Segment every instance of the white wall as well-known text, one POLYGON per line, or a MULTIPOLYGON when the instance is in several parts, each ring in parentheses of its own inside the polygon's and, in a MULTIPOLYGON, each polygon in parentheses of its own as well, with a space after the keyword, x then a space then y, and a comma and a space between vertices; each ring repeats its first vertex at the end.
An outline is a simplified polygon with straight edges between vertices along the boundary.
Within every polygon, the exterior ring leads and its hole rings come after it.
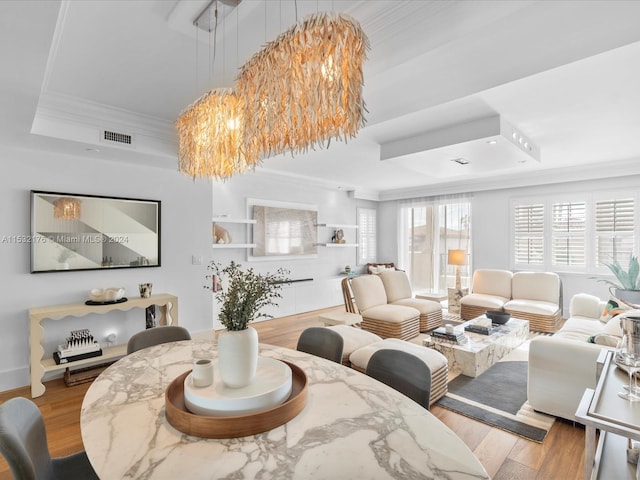
MULTIPOLYGON (((40 151, 15 150, 0 146, 5 172, 0 179, 0 240, 5 236, 30 234, 30 190, 39 190, 161 200, 162 204, 162 267, 149 268, 78 272, 71 271, 30 274, 30 246, 9 241, 0 242, 0 275, 2 287, 0 318, 0 391, 29 384, 29 325, 27 312, 30 307, 82 302, 86 301, 89 289, 116 286, 126 287, 126 296, 138 296, 138 283, 151 282, 155 293, 171 293, 179 297, 179 322, 194 333, 212 328, 211 295, 204 287, 205 265, 191 265, 191 255, 207 256, 210 252, 211 182, 195 181, 180 175, 177 171, 98 160, 94 158, 62 156, 40 151)), ((125 342, 131 333, 145 328, 144 310, 136 309, 130 311, 45 322, 46 356, 51 355, 56 344, 64 339, 72 329, 88 327, 100 341, 110 331, 118 332, 118 343, 125 342)))
MULTIPOLYGON (((472 271, 478 268, 490 268, 509 269, 513 268, 510 256, 510 203, 513 198, 528 196, 564 194, 573 192, 614 191, 618 189, 637 189, 640 182, 640 175, 588 181, 571 182, 551 185, 477 192, 473 193, 472 206, 472 271)), ((385 235, 380 240, 380 256, 387 261, 397 261, 397 215, 398 201, 381 202, 378 210, 380 235, 385 235)), ((565 317, 569 312, 569 301, 574 294, 582 292, 592 294, 604 299, 608 298, 608 291, 606 285, 593 279, 592 275, 558 272, 562 280, 563 286, 564 311, 565 317)))
MULTIPOLYGON (((246 268, 250 267, 261 273, 273 272, 280 267, 290 270, 289 279, 313 279, 313 281, 293 284, 283 288, 278 307, 270 309, 266 312, 277 317, 343 304, 340 287, 341 273, 346 265, 356 268, 356 247, 331 248, 319 246, 317 258, 263 261, 247 261, 247 249, 213 249, 210 258, 226 266, 232 259, 246 268)), ((247 205, 247 198, 312 205, 318 208, 318 223, 327 223, 353 225, 357 224, 356 211, 357 206, 375 206, 376 203, 353 199, 346 191, 304 184, 297 180, 256 173, 230 179, 226 182, 213 184, 213 215, 227 215, 232 218, 248 218, 247 205)), ((245 226, 225 225, 232 235, 234 242, 248 242, 245 226)), ((319 242, 330 242, 331 230, 326 228, 318 228, 319 242)), ((356 243, 355 230, 345 228, 345 239, 347 243, 356 243)), ((214 304, 214 312, 217 312, 217 304, 214 304)))

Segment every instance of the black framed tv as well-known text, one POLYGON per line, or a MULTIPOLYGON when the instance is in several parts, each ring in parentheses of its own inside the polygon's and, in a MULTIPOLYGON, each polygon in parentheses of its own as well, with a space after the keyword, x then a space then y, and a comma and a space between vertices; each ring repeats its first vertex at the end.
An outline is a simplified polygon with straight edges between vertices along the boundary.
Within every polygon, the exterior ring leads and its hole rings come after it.
POLYGON ((128 268, 157 267, 161 265, 161 201, 153 200, 31 190, 31 273, 128 268))

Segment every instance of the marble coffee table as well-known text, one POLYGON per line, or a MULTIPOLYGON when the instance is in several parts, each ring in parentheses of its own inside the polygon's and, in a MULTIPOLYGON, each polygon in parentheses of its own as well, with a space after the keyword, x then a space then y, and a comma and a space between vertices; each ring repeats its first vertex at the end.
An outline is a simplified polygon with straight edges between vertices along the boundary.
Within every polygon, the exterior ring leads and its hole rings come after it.
MULTIPOLYGON (((485 371, 494 364, 520 345, 527 339, 529 332, 529 321, 512 317, 506 324, 499 326, 497 331, 489 336, 470 332, 465 332, 468 338, 467 342, 463 344, 456 344, 444 341, 433 336, 427 336, 423 342, 424 346, 437 350, 447 358, 450 372, 458 372, 470 377, 476 377, 485 371)), ((464 332, 464 327, 475 322, 484 317, 482 316, 455 326, 455 333, 464 332)))

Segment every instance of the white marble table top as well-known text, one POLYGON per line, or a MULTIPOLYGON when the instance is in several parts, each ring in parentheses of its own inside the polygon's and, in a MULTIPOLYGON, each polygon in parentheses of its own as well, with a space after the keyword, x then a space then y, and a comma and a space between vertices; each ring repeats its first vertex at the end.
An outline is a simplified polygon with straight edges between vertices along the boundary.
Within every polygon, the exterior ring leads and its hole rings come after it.
POLYGON ((205 340, 192 340, 160 345, 139 351, 123 358, 103 372, 91 385, 82 404, 81 427, 83 442, 91 463, 102 480, 143 479, 306 479, 488 479, 487 473, 468 447, 447 427, 430 413, 403 395, 367 376, 347 367, 297 351, 266 345, 260 345, 260 356, 285 360, 299 365, 309 378, 308 402, 302 412, 289 422, 268 432, 243 438, 220 440, 190 436, 175 429, 167 422, 164 411, 164 391, 174 378, 190 369, 194 359, 216 358, 215 344, 205 340))

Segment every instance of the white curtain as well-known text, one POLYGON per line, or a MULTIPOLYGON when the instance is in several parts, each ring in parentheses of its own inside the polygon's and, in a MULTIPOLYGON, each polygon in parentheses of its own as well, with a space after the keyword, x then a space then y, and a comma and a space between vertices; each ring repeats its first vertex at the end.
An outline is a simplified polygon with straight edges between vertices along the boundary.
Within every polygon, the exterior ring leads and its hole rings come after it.
MULTIPOLYGON (((466 250, 468 263, 471 264, 471 194, 461 194, 405 200, 399 203, 398 260, 399 267, 407 271, 414 291, 445 292, 448 287, 454 287, 455 267, 447 265, 447 252, 451 249, 466 250)), ((462 287, 467 287, 469 283, 469 266, 461 266, 462 287)))

